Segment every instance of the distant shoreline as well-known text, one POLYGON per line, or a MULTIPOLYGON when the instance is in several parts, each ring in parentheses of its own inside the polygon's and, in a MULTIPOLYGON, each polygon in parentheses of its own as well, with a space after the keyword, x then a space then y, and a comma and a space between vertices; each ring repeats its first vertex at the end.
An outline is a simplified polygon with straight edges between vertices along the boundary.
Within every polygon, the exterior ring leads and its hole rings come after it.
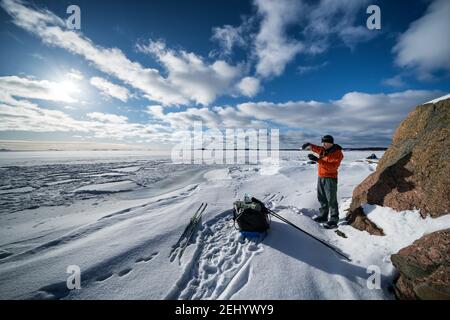
MULTIPOLYGON (((0 152, 65 152, 70 151, 74 152, 87 151, 119 151, 123 152, 130 151, 143 151, 164 152, 170 152, 170 150, 143 149, 90 149, 70 150, 54 149, 38 150, 40 149, 32 150, 20 150, 0 149, 0 152)), ((385 147, 363 147, 359 148, 343 148, 344 151, 385 151, 389 148, 385 147)), ((266 149, 223 149, 223 151, 263 151, 266 149)), ((300 148, 280 148, 279 151, 307 151, 305 150, 300 150, 300 148)), ((195 149, 197 150, 201 150, 205 151, 206 149, 195 149)))

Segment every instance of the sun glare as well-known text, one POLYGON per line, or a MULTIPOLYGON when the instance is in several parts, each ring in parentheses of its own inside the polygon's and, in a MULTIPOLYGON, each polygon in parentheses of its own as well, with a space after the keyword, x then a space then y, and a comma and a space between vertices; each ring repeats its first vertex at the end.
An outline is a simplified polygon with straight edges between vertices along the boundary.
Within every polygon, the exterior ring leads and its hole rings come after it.
POLYGON ((52 88, 51 93, 55 99, 63 101, 72 102, 76 101, 76 94, 80 92, 80 90, 78 86, 74 81, 70 80, 63 80, 63 81, 55 83, 52 88))

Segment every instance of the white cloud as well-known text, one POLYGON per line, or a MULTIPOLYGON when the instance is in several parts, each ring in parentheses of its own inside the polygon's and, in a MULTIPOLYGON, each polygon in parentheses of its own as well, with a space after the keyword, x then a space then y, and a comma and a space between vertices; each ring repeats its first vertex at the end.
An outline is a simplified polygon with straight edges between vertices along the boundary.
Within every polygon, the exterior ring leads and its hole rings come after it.
POLYGON ((302 75, 308 73, 316 71, 321 69, 328 65, 328 62, 324 62, 319 64, 313 65, 308 65, 298 66, 297 69, 298 73, 302 75))
POLYGON ((38 99, 71 103, 78 101, 70 95, 73 91, 69 83, 64 82, 60 83, 53 82, 46 80, 36 80, 29 77, 5 76, 0 78, 0 88, 3 92, 4 95, 17 96, 33 99, 38 99))
POLYGON ((261 102, 252 102, 240 104, 236 107, 241 113, 252 116, 261 121, 271 121, 281 125, 293 128, 329 130, 335 132, 383 132, 387 130, 391 133, 399 123, 413 107, 441 94, 437 91, 412 90, 388 94, 370 94, 358 92, 351 92, 344 95, 341 99, 327 102, 309 101, 301 101, 281 103, 261 102))
POLYGON ((248 23, 244 23, 237 27, 229 25, 225 25, 222 27, 214 27, 212 31, 213 33, 211 40, 218 42, 221 50, 219 51, 214 51, 213 55, 225 56, 230 55, 235 47, 244 47, 246 44, 244 37, 246 37, 244 33, 247 29, 248 23))
POLYGON ((312 5, 305 9, 303 18, 307 21, 302 33, 305 37, 305 41, 308 53, 316 54, 326 51, 331 45, 331 43, 334 38, 341 40, 347 47, 352 48, 358 43, 370 40, 379 33, 367 29, 364 23, 358 23, 360 17, 367 17, 366 10, 369 0, 351 1, 345 1, 323 0, 314 5, 312 5))
POLYGON ((262 18, 260 29, 255 39, 255 47, 257 59, 256 72, 263 77, 278 76, 283 73, 286 64, 292 60, 296 54, 302 51, 304 47, 302 43, 296 40, 288 38, 286 34, 287 27, 295 23, 299 16, 301 2, 293 0, 276 1, 274 0, 254 0, 257 7, 258 13, 262 18))
POLYGON ((41 132, 75 131, 84 132, 88 131, 83 123, 76 121, 62 111, 39 108, 38 105, 28 102, 28 101, 16 100, 14 105, 7 104, 0 102, 0 131, 16 131, 41 132))
POLYGON ((84 77, 81 71, 75 69, 71 69, 69 73, 67 73, 67 76, 75 80, 80 81, 84 79, 84 77))
POLYGON ((385 85, 393 87, 404 87, 406 84, 402 78, 402 76, 400 75, 395 75, 395 76, 388 78, 382 80, 382 84, 385 85))
MULTIPOLYGON (((174 129, 191 127, 194 121, 203 121, 206 126, 212 128, 235 127, 274 127, 297 128, 310 132, 327 131, 341 137, 345 141, 351 141, 351 136, 369 141, 379 141, 389 139, 395 127, 413 106, 442 94, 434 91, 407 91, 389 94, 369 94, 358 92, 347 93, 340 99, 332 101, 291 101, 283 103, 264 102, 248 102, 233 106, 202 107, 164 113, 164 106, 195 103, 202 105, 209 105, 220 95, 242 95, 252 97, 258 93, 263 78, 280 75, 297 54, 317 54, 330 49, 332 37, 336 37, 349 47, 371 38, 364 26, 355 26, 355 18, 367 1, 337 1, 325 0, 315 3, 291 0, 278 1, 270 0, 254 0, 258 18, 250 21, 260 23, 258 32, 245 36, 240 28, 228 26, 215 29, 213 38, 221 43, 227 54, 237 46, 252 48, 256 72, 255 76, 248 76, 249 64, 244 63, 233 65, 223 60, 208 60, 191 52, 170 49, 162 42, 151 41, 137 46, 140 51, 152 54, 164 68, 163 75, 156 69, 148 68, 130 60, 118 48, 105 48, 97 45, 79 32, 66 31, 64 21, 49 11, 33 9, 16 0, 2 0, 1 5, 12 17, 15 24, 40 37, 45 43, 56 46, 83 57, 100 70, 141 91, 145 97, 160 104, 147 107, 147 111, 158 123, 147 125, 132 123, 124 116, 93 112, 87 114, 88 121, 75 119, 62 111, 45 109, 32 102, 15 98, 52 100, 70 103, 75 101, 67 91, 59 90, 65 85, 23 77, 0 77, 0 130, 53 131, 69 131, 89 133, 95 136, 119 139, 138 138, 169 141, 169 133, 174 129), (244 37, 252 42, 243 44, 244 37)), ((444 3, 438 0, 433 3, 426 15, 411 26, 401 39, 397 48, 409 47, 414 35, 427 26, 433 30, 437 27, 427 16, 441 18, 435 7, 444 3)), ((104 94, 126 101, 130 97, 128 90, 97 76, 91 79, 104 94)), ((423 63, 428 56, 422 54, 413 57, 402 55, 404 49, 395 49, 405 66, 416 66, 424 70, 430 70, 443 62, 442 55, 436 54, 436 62, 423 63)), ((67 76, 79 81, 83 76, 75 70, 67 76)), ((309 72, 317 66, 299 66, 299 72, 309 72)), ((396 79, 386 79, 386 84, 395 84, 396 79)), ((303 137, 309 136, 303 132, 303 137)))
POLYGON ((86 116, 91 119, 98 120, 102 122, 116 123, 117 124, 124 123, 128 122, 128 118, 124 116, 121 116, 113 114, 109 114, 98 112, 91 112, 93 113, 88 113, 86 116))
POLYGON ((183 50, 177 51, 167 48, 164 42, 149 40, 147 44, 138 44, 137 47, 139 51, 153 55, 164 66, 168 73, 167 80, 182 93, 182 95, 193 101, 203 105, 207 105, 214 101, 217 96, 225 94, 234 94, 233 86, 240 78, 243 72, 243 67, 239 65, 233 66, 222 60, 217 60, 211 63, 206 62, 201 56, 183 50))
POLYGON ((34 9, 18 0, 2 0, 1 5, 13 18, 13 22, 20 27, 40 37, 44 43, 62 48, 74 54, 80 55, 90 62, 100 70, 143 92, 143 96, 150 100, 159 102, 164 105, 179 105, 191 103, 206 104, 211 103, 218 95, 227 94, 233 95, 237 93, 234 90, 236 82, 240 80, 243 71, 241 66, 233 66, 221 60, 210 63, 206 63, 202 58, 192 53, 182 51, 178 52, 164 48, 156 48, 160 44, 141 46, 142 51, 152 52, 168 71, 168 78, 163 77, 157 69, 143 67, 140 63, 129 60, 122 51, 117 48, 105 48, 95 44, 81 33, 65 29, 64 21, 50 11, 34 9))
MULTIPOLYGON (((162 65, 167 76, 163 76, 158 69, 144 67, 140 63, 129 60, 119 48, 105 48, 96 44, 81 33, 65 29, 65 21, 49 11, 29 6, 18 0, 2 0, 1 5, 13 18, 13 22, 20 27, 38 36, 44 43, 62 48, 74 54, 82 56, 101 71, 122 81, 128 85, 142 92, 144 97, 165 106, 170 105, 184 105, 192 103, 203 105, 209 105, 220 95, 236 96, 241 95, 254 96, 260 88, 261 84, 255 80, 250 80, 248 72, 254 62, 258 79, 281 75, 287 65, 298 53, 315 54, 322 52, 328 48, 331 36, 336 35, 348 46, 370 38, 365 28, 354 25, 355 17, 366 1, 349 1, 341 2, 325 0, 315 4, 299 0, 254 0, 256 16, 243 19, 243 23, 237 27, 227 25, 214 28, 212 39, 218 41, 224 54, 228 54, 235 46, 241 46, 251 50, 249 62, 233 65, 223 60, 209 61, 191 52, 167 49, 164 43, 151 41, 145 45, 138 45, 139 50, 149 53, 155 56, 162 65), (291 27, 297 28, 296 32, 291 31, 291 27)), ((124 90, 115 97, 125 100, 124 90)), ((77 77, 76 72, 72 76, 77 77)))
POLYGON ((360 42, 367 41, 374 37, 379 33, 368 30, 365 25, 358 25, 358 17, 365 16, 368 0, 358 1, 346 1, 324 0, 315 2, 300 0, 254 0, 253 4, 256 9, 256 15, 243 20, 242 24, 236 27, 227 25, 213 29, 213 39, 218 41, 224 54, 229 55, 233 48, 241 46, 253 50, 250 56, 256 65, 256 73, 259 78, 268 78, 281 75, 288 64, 299 54, 315 55, 327 51, 335 39, 342 41, 346 46, 352 49, 360 42))
POLYGON ((252 118, 254 117, 244 115, 235 108, 230 106, 207 108, 187 108, 185 111, 171 112, 164 114, 163 109, 159 106, 153 106, 148 108, 148 113, 167 124, 172 128, 179 130, 182 130, 192 128, 195 122, 201 121, 205 127, 212 128, 239 127, 260 127, 263 123, 252 118))
POLYGON ((244 77, 237 85, 238 90, 242 93, 242 95, 249 97, 253 97, 254 96, 259 92, 260 88, 260 82, 257 78, 251 77, 244 77))
POLYGON ((129 123, 126 117, 112 114, 91 113, 86 116, 92 120, 87 121, 83 120, 78 120, 59 110, 52 110, 46 109, 22 100, 17 100, 15 106, 5 104, 0 102, 0 131, 52 132, 68 132, 81 133, 85 134, 89 137, 121 141, 126 140, 133 141, 137 139, 141 139, 152 142, 157 141, 170 141, 172 138, 170 128, 159 125, 133 123, 129 123))
MULTIPOLYGON (((323 102, 315 101, 292 101, 283 103, 263 102, 249 102, 239 104, 235 107, 227 106, 209 108, 188 108, 184 111, 164 113, 163 108, 159 106, 149 107, 149 113, 156 118, 168 124, 173 128, 179 130, 191 128, 195 121, 201 121, 206 128, 288 128, 302 132, 306 136, 314 136, 318 138, 326 132, 334 135, 346 144, 386 146, 389 142, 394 130, 413 107, 443 94, 437 91, 408 90, 401 92, 386 94, 370 94, 359 92, 351 92, 336 100, 323 102)), ((290 138, 283 138, 287 141, 294 141, 290 138)))
POLYGON ((163 116, 163 106, 157 105, 151 105, 153 106, 148 106, 146 112, 151 115, 155 117, 156 118, 162 118, 163 116))
POLYGON ((102 71, 119 79, 133 87, 142 91, 148 99, 161 102, 165 105, 178 104, 185 104, 189 102, 189 99, 181 94, 178 88, 174 87, 164 78, 160 75, 158 70, 144 67, 139 63, 131 61, 124 55, 122 51, 116 48, 104 48, 94 44, 91 40, 80 33, 64 29, 65 25, 64 21, 60 18, 47 10, 36 10, 26 6, 23 3, 16 0, 2 0, 1 5, 13 18, 13 22, 17 25, 34 34, 41 38, 47 44, 63 48, 72 53, 82 56, 102 71))
POLYGON ((91 85, 92 85, 101 91, 102 95, 103 95, 107 97, 113 97, 122 101, 125 102, 127 101, 130 95, 130 94, 127 88, 117 85, 112 83, 107 80, 100 77, 92 77, 90 80, 91 85))
POLYGON ((2 90, 0 93, 0 131, 48 132, 70 132, 86 134, 86 137, 102 138, 112 140, 134 140, 138 139, 151 142, 156 141, 173 141, 172 130, 170 127, 159 124, 150 124, 130 123, 127 117, 123 116, 98 112, 91 112, 86 115, 90 120, 78 120, 60 110, 54 110, 42 107, 35 103, 16 97, 31 98, 35 98, 37 93, 31 94, 27 90, 17 91, 13 96, 2 90))
POLYGON ((45 58, 40 54, 38 53, 31 53, 30 56, 34 58, 39 60, 44 61, 47 59, 45 58))
POLYGON ((420 77, 427 78, 433 71, 444 70, 450 71, 450 43, 449 39, 450 21, 450 1, 446 0, 435 0, 429 6, 427 11, 424 16, 415 21, 409 26, 408 30, 401 35, 393 50, 396 55, 396 63, 402 67, 407 67, 416 68, 420 77))
MULTIPOLYGON (((336 100, 322 102, 316 101, 291 101, 283 103, 263 102, 248 102, 232 106, 220 106, 209 108, 188 108, 182 111, 175 111, 164 113, 164 107, 160 105, 148 106, 147 111, 157 123, 148 124, 130 123, 126 116, 93 112, 86 115, 89 120, 78 120, 59 110, 49 110, 26 100, 19 100, 0 91, 0 131, 57 132, 66 132, 83 133, 90 137, 123 140, 141 139, 154 142, 177 142, 177 136, 172 133, 192 127, 195 121, 201 121, 206 128, 282 128, 282 137, 284 143, 294 142, 293 137, 319 137, 325 132, 333 135, 347 145, 387 145, 396 127, 413 107, 442 95, 440 91, 409 90, 389 94, 371 94, 359 92, 351 92, 336 100), (288 133, 283 133, 288 128, 293 129, 288 133), (286 134, 293 135, 286 138, 286 134)), ((30 95, 25 91, 24 96, 30 95)))

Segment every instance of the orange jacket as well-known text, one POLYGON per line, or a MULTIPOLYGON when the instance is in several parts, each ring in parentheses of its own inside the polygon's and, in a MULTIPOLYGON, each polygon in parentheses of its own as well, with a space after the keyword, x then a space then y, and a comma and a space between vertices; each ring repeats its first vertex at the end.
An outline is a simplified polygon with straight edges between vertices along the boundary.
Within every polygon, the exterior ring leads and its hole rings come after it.
POLYGON ((338 168, 343 158, 342 147, 336 144, 333 145, 329 150, 325 150, 325 148, 312 144, 311 145, 311 150, 319 155, 318 166, 318 177, 324 177, 337 178, 338 174, 338 168))

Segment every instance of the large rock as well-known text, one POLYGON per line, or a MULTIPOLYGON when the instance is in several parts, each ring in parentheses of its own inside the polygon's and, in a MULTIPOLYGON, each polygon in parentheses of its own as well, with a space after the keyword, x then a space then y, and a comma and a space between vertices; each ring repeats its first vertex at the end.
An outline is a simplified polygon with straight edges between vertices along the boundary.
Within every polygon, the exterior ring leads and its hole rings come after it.
POLYGON ((376 171, 369 176, 359 185, 354 189, 351 206, 348 215, 348 222, 366 219, 360 207, 365 203, 391 207, 397 211, 419 209, 422 216, 430 215, 436 217, 450 213, 450 161, 449 157, 450 151, 450 98, 435 103, 430 103, 416 107, 398 127, 393 137, 392 144, 380 159, 376 171))
POLYGON ((391 256, 391 260, 393 264, 399 272, 399 276, 394 285, 394 289, 397 297, 401 299, 450 299, 450 229, 447 229, 429 234, 416 241, 411 245, 405 248, 401 249, 398 253, 391 256))

